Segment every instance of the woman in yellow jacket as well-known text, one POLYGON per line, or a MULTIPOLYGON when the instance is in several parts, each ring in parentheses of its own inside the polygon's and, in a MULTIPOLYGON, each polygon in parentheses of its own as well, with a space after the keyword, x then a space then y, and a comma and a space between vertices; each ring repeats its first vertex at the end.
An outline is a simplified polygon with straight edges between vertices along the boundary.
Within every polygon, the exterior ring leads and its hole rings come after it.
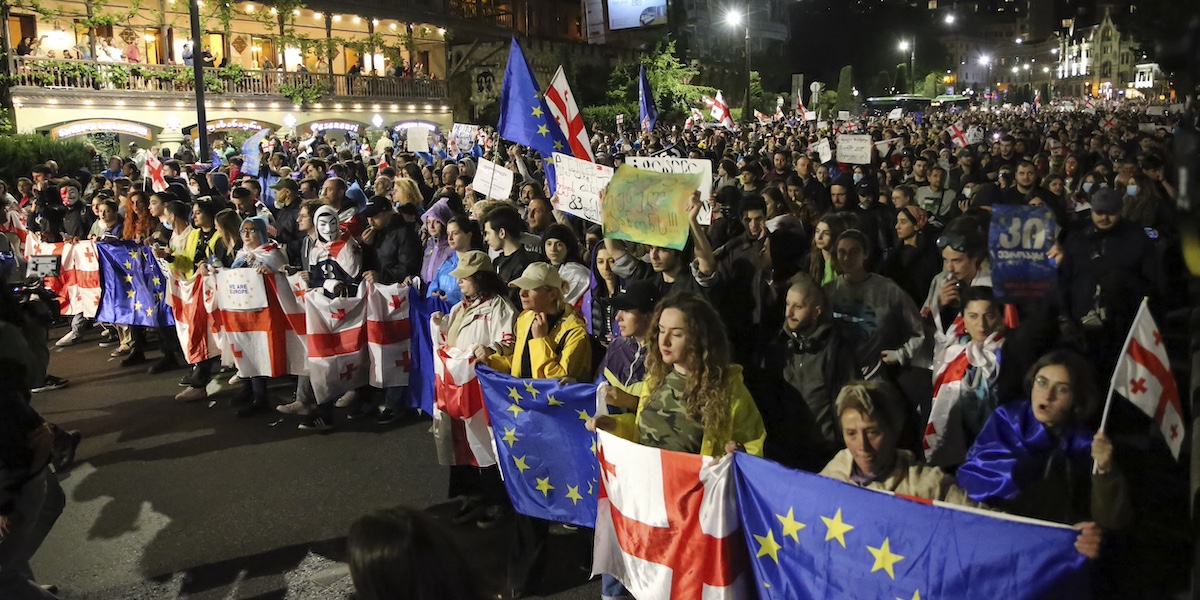
POLYGON ((742 368, 730 362, 730 346, 720 318, 714 308, 699 294, 689 293, 667 297, 658 304, 650 328, 651 334, 657 336, 657 343, 651 344, 647 360, 646 384, 636 413, 596 417, 588 426, 593 429, 598 427, 635 442, 663 449, 718 457, 735 448, 761 456, 766 434, 762 418, 744 383, 742 368))

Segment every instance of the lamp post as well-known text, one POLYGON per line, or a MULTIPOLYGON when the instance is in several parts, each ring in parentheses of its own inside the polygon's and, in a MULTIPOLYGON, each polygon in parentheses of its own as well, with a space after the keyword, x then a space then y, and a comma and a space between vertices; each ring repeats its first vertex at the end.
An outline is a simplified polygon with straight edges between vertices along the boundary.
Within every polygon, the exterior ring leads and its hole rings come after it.
POLYGON ((915 89, 915 40, 910 43, 909 41, 901 41, 898 46, 899 51, 908 53, 909 57, 908 80, 909 89, 907 93, 913 93, 915 89))
POLYGON ((725 20, 728 25, 735 28, 745 20, 745 93, 743 107, 743 121, 751 124, 753 116, 753 110, 750 105, 751 101, 751 52, 749 16, 749 11, 747 7, 744 13, 735 9, 731 9, 726 13, 725 20))
POLYGON ((978 64, 982 65, 986 65, 987 69, 986 73, 986 78, 984 87, 985 99, 986 99, 987 92, 990 88, 992 84, 991 77, 992 79, 992 66, 993 62, 991 57, 987 54, 981 54, 978 59, 978 64))
POLYGON ((197 126, 199 149, 197 161, 202 163, 209 155, 205 98, 204 62, 202 58, 202 33, 199 14, 199 0, 191 0, 188 2, 191 33, 195 98, 196 102, 197 126))

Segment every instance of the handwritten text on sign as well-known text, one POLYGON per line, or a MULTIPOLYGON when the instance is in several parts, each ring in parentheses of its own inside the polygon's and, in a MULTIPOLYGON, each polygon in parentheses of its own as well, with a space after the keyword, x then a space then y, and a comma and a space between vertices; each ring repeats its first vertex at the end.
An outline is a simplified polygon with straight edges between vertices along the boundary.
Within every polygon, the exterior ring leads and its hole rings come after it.
POLYGON ((998 296, 1007 299, 1043 299, 1056 278, 1056 267, 1047 255, 1055 241, 1057 226, 1051 210, 1045 207, 1033 206, 998 205, 994 207, 989 234, 989 249, 992 268, 993 286, 998 296))
POLYGON ((648 171, 625 165, 618 169, 608 186, 602 208, 605 237, 682 250, 687 242, 689 226, 686 214, 686 207, 699 182, 708 178, 699 174, 679 174, 648 171))
POLYGON ((873 146, 871 135, 845 134, 837 137, 837 156, 838 162, 850 164, 869 164, 871 160, 871 153, 873 146))
POLYGON ((476 174, 472 182, 473 190, 488 198, 497 199, 509 199, 512 190, 514 179, 514 172, 481 157, 476 170, 476 174))
POLYGON ((601 193, 614 175, 614 169, 609 167, 559 153, 553 153, 556 182, 556 192, 552 200, 555 209, 574 215, 595 223, 602 223, 601 202, 601 193))
POLYGON ((662 156, 656 157, 626 157, 626 163, 640 169, 649 170, 665 173, 688 174, 702 174, 703 177, 697 187, 702 205, 698 220, 700 224, 707 225, 711 223, 711 205, 710 201, 712 177, 712 162, 707 159, 696 159, 662 156))

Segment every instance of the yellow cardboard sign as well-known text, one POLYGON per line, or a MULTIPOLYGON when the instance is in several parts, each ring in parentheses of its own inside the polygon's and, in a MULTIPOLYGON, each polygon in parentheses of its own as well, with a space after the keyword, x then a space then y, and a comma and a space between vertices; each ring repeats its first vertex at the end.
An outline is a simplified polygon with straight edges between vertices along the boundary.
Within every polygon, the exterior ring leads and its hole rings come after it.
POLYGON ((624 165, 619 168, 607 187, 602 209, 605 237, 680 250, 686 245, 689 229, 686 207, 705 175, 697 173, 661 173, 624 165))

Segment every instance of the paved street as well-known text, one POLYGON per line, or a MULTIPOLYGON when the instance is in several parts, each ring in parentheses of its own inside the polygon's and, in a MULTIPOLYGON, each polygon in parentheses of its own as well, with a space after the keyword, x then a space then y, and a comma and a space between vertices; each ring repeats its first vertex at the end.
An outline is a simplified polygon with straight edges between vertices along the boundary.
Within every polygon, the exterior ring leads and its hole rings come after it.
MULTIPOLYGON (((175 402, 181 370, 150 377, 143 368, 124 369, 89 337, 86 343, 52 352, 51 373, 71 379, 71 387, 34 396, 34 405, 47 419, 84 434, 75 466, 61 481, 68 498, 67 508, 32 564, 40 582, 58 584, 65 599, 137 599, 345 598, 352 588, 345 565, 345 537, 352 520, 366 511, 401 504, 430 508, 436 514, 445 514, 446 469, 437 466, 433 442, 424 419, 381 427, 374 423, 349 423, 340 417, 338 430, 326 436, 296 430, 294 419, 274 425, 275 415, 237 419, 228 405, 229 392, 216 396, 217 404, 175 402)), ((552 537, 547 571, 555 576, 545 586, 562 599, 599 597, 599 584, 585 582, 591 536, 585 533, 552 537)), ((471 528, 454 532, 475 550, 472 556, 483 577, 493 581, 501 572, 509 537, 506 529, 484 532, 471 528)), ((273 398, 282 399, 291 393, 285 386, 272 389, 273 398)))

